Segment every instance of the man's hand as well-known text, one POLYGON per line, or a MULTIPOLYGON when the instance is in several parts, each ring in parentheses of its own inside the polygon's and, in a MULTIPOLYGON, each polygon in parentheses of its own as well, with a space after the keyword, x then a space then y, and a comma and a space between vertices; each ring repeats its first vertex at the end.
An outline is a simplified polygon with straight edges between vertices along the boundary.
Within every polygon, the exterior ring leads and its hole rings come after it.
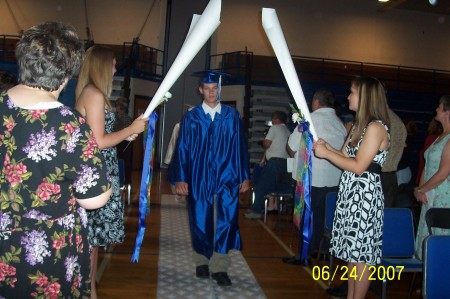
POLYGON ((175 186, 176 190, 176 192, 178 195, 182 195, 187 196, 189 194, 189 190, 188 185, 186 182, 177 182, 175 186))
POLYGON ((239 188, 239 192, 242 193, 248 191, 250 188, 250 182, 249 180, 245 180, 242 184, 240 184, 239 188))

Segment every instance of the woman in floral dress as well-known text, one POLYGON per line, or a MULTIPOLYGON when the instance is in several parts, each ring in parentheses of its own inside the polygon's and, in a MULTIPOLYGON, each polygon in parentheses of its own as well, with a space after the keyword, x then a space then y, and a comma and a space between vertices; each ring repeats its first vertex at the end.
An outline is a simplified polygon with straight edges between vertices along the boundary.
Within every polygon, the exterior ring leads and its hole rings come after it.
MULTIPOLYGON (((428 231, 425 219, 426 212, 431 208, 450 208, 450 94, 440 98, 438 109, 437 107, 435 120, 442 124, 443 131, 428 148, 425 152, 425 166, 420 179, 419 184, 414 190, 414 194, 416 198, 422 205, 415 246, 417 258, 422 259, 423 240, 428 236, 428 231)), ((447 229, 433 228, 433 233, 441 235, 450 235, 450 230, 447 229)))
POLYGON ((106 166, 91 131, 79 113, 56 100, 68 81, 79 69, 83 54, 83 46, 73 28, 62 23, 48 22, 32 27, 24 33, 16 48, 16 57, 19 68, 19 84, 0 94, 0 109, 2 116, 0 129, 0 298, 90 298, 90 269, 87 218, 85 209, 95 209, 105 205, 111 193, 111 188, 107 175, 106 166))
POLYGON ((334 149, 324 141, 319 139, 315 144, 315 155, 320 158, 325 158, 340 168, 344 170, 340 179, 338 195, 333 225, 330 253, 334 256, 348 263, 348 298, 365 298, 367 292, 370 285, 369 276, 371 272, 367 266, 380 264, 381 260, 384 197, 381 185, 381 170, 390 146, 388 110, 384 87, 376 78, 356 78, 351 85, 351 92, 348 97, 349 103, 349 109, 356 112, 356 121, 341 151, 334 149))
POLYGON ((91 299, 97 299, 95 281, 98 256, 98 247, 123 242, 125 238, 123 216, 123 203, 119 191, 119 172, 116 145, 125 140, 132 141, 144 130, 148 119, 139 117, 129 126, 114 133, 115 115, 109 100, 112 90, 113 76, 116 70, 114 53, 110 47, 95 45, 88 49, 81 68, 76 89, 76 108, 86 119, 94 134, 96 140, 108 167, 108 171, 113 185, 113 193, 107 204, 102 208, 94 210, 88 212, 90 243, 94 246, 91 256, 91 299))

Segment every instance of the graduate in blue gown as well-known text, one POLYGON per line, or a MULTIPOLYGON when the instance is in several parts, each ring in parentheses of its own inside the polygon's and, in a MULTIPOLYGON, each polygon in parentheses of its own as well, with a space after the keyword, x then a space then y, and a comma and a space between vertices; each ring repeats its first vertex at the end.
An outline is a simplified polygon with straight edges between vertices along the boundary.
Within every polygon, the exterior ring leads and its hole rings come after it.
POLYGON ((209 278, 211 273, 214 280, 221 286, 227 286, 232 285, 227 273, 230 262, 228 251, 232 249, 241 250, 241 242, 238 222, 239 192, 245 192, 250 188, 249 175, 247 141, 239 112, 235 109, 220 103, 220 89, 221 73, 208 71, 204 73, 198 90, 203 97, 202 104, 187 112, 183 119, 177 146, 169 171, 169 181, 176 186, 177 195, 187 195, 187 202, 194 257, 194 262, 196 266, 196 276, 200 278, 209 278), (214 206, 216 210, 216 223, 214 223, 214 206))

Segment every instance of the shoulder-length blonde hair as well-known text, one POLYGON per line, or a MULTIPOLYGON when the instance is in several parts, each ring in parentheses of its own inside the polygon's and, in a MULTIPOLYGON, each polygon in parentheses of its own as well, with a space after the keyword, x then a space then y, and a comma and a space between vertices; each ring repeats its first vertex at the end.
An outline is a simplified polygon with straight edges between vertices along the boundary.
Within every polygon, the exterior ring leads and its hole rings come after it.
POLYGON ((356 146, 361 136, 364 129, 371 121, 380 120, 390 127, 390 122, 388 114, 388 109, 385 89, 381 82, 377 79, 372 77, 360 77, 354 79, 351 83, 351 87, 352 87, 358 90, 359 97, 358 108, 356 112, 355 122, 355 126, 352 137, 351 145, 356 146))
POLYGON ((89 84, 94 85, 97 89, 101 91, 104 97, 106 105, 111 109, 111 105, 109 99, 111 95, 112 89, 113 74, 112 71, 112 64, 115 57, 114 52, 111 48, 105 46, 95 45, 87 49, 85 58, 81 67, 76 88, 76 98, 77 100, 85 87, 89 84))

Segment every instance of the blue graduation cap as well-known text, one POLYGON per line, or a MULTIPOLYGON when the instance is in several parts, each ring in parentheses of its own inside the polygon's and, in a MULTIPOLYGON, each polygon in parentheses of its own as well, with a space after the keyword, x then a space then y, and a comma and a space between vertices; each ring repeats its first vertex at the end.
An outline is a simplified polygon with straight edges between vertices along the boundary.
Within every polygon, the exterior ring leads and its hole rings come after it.
POLYGON ((230 76, 229 74, 217 71, 208 70, 206 71, 202 71, 194 73, 195 75, 200 76, 201 76, 201 83, 221 83, 222 76, 230 76))
POLYGON ((217 100, 221 101, 220 100, 220 97, 222 81, 222 77, 228 76, 227 77, 232 76, 229 74, 217 71, 208 70, 206 71, 202 71, 194 73, 196 75, 201 77, 200 83, 202 84, 217 83, 218 85, 218 91, 217 100))

